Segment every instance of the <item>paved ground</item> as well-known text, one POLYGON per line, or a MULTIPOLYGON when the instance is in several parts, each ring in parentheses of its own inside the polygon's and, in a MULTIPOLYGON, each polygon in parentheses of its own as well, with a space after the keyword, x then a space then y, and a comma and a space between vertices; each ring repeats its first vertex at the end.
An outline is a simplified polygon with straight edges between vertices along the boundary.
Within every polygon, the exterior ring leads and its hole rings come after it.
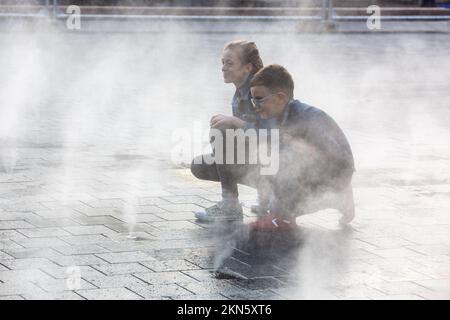
MULTIPOLYGON (((7 33, 0 35, 0 42, 6 49, 0 53, 1 140, 0 199, 0 298, 5 299, 299 299, 307 298, 358 299, 450 299, 450 215, 449 86, 448 35, 388 35, 382 36, 298 35, 274 49, 275 35, 194 35, 181 37, 154 35, 62 35, 22 34, 15 37, 7 33), (204 124, 213 113, 228 111, 232 89, 221 84, 218 59, 223 42, 236 37, 250 37, 260 44, 265 61, 286 64, 298 81, 296 94, 305 101, 323 108, 335 117, 347 134, 354 150, 357 166, 354 184, 357 217, 347 229, 337 225, 339 214, 331 209, 298 218, 302 232, 290 239, 247 234, 242 226, 232 225, 221 227, 197 224, 191 213, 218 201, 220 191, 217 184, 195 180, 184 166, 170 163, 170 135, 177 127, 191 130, 194 120, 204 124)), ((241 199, 246 205, 246 222, 255 218, 247 210, 256 197, 253 189, 241 188, 241 199)))

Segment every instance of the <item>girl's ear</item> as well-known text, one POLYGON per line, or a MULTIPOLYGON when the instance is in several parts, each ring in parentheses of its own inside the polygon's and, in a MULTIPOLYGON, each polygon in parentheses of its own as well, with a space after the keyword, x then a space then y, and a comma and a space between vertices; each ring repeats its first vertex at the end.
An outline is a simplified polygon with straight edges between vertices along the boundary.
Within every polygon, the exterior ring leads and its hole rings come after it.
POLYGON ((249 74, 251 73, 253 69, 253 65, 251 63, 247 63, 244 67, 248 74, 249 74))

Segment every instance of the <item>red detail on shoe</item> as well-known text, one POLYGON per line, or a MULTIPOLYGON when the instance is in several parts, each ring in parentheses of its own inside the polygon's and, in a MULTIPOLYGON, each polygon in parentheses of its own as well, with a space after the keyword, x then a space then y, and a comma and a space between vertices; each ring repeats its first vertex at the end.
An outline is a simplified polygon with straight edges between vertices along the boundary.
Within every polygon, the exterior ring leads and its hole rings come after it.
POLYGON ((275 231, 293 231, 298 229, 298 224, 297 226, 295 217, 286 217, 279 214, 270 214, 256 220, 256 221, 249 224, 248 225, 250 231, 262 231, 266 232, 275 231))

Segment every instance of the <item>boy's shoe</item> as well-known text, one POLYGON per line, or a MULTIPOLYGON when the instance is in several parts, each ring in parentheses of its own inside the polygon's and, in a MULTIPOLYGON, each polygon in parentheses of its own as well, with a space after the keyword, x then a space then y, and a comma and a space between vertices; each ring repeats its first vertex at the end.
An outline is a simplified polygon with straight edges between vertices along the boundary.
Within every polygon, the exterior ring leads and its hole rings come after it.
POLYGON ((268 206, 264 206, 257 204, 251 206, 251 212, 256 214, 261 217, 267 214, 269 209, 268 210, 268 206))
POLYGON ((288 217, 278 214, 269 214, 259 218, 254 222, 248 225, 250 232, 254 231, 271 232, 278 231, 285 232, 294 231, 298 230, 298 226, 296 223, 296 217, 288 217))
POLYGON ((195 212, 195 217, 201 222, 229 221, 243 220, 243 213, 241 204, 237 201, 225 201, 223 200, 208 208, 206 208, 204 212, 195 212))
POLYGON ((270 200, 267 194, 265 194, 260 190, 262 189, 258 189, 258 192, 256 204, 251 206, 250 209, 252 213, 256 213, 258 217, 260 217, 268 214, 270 200))

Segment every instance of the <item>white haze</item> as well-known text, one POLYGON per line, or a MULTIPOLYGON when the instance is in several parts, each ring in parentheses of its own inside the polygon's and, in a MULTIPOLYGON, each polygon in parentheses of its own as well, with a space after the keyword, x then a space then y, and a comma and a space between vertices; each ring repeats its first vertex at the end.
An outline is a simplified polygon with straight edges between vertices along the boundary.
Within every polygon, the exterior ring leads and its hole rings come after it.
MULTIPOLYGON (((0 158, 4 176, 16 174, 26 158, 34 157, 32 147, 61 148, 59 157, 48 155, 52 161, 59 164, 49 177, 40 177, 56 184, 48 186, 64 192, 65 200, 86 196, 97 179, 92 164, 107 163, 106 156, 133 154, 147 157, 122 174, 112 174, 108 178, 133 190, 139 190, 144 180, 159 186, 169 183, 165 169, 175 168, 170 162, 171 134, 175 128, 190 128, 194 121, 208 123, 211 116, 218 113, 230 114, 230 102, 235 88, 223 83, 220 69, 221 49, 226 42, 235 39, 254 40, 258 46, 265 64, 276 63, 284 65, 292 74, 296 83, 295 96, 302 101, 323 109, 335 119, 347 135, 354 153, 357 171, 353 186, 386 186, 387 191, 410 181, 445 183, 449 182, 450 92, 450 38, 448 34, 340 34, 202 33, 103 33, 61 32, 49 25, 18 32, 0 32, 0 158), (90 157, 84 157, 84 150, 89 150, 90 157)), ((319 272, 324 275, 333 272, 333 264, 323 266, 318 261, 316 247, 325 256, 337 246, 329 236, 318 236, 307 242, 299 269, 305 279, 319 279, 321 275, 307 276, 319 272)), ((374 193, 363 199, 356 193, 356 202, 360 210, 384 209, 374 193)), ((299 297, 310 297, 324 292, 305 290, 299 297)), ((134 215, 124 206, 124 215, 134 215)), ((355 222, 370 223, 370 219, 355 222)), ((408 194, 402 200, 408 203, 408 194)))

